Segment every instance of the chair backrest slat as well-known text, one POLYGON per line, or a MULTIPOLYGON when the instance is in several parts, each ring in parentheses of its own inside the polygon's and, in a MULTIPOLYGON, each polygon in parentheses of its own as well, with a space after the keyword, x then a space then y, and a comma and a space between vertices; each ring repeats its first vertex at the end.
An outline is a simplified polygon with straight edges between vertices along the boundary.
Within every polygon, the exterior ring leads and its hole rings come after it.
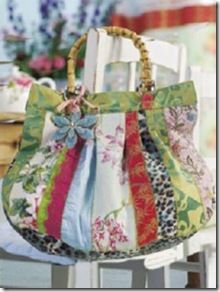
MULTIPOLYGON (((139 62, 140 56, 138 51, 135 47, 131 40, 120 37, 115 37, 109 36, 103 29, 91 29, 88 35, 85 63, 86 70, 85 71, 84 82, 90 91, 101 92, 103 86, 105 69, 106 65, 118 62, 124 62, 129 63, 129 80, 127 84, 127 90, 135 90, 135 83, 136 67, 134 63, 139 62)), ((184 45, 176 45, 166 42, 145 37, 141 37, 145 43, 149 53, 152 64, 152 69, 153 77, 156 78, 157 67, 158 65, 169 69, 177 75, 177 81, 181 82, 185 80, 185 75, 187 63, 186 53, 186 49, 184 45)))

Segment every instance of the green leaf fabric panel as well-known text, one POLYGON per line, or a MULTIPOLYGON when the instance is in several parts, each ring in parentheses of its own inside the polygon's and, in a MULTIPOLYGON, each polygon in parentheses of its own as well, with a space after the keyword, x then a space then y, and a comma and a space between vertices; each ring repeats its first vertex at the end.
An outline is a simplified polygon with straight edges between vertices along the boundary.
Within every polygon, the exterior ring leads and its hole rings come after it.
POLYGON ((177 223, 178 229, 177 236, 186 237, 192 234, 198 230, 204 225, 205 221, 203 205, 198 189, 192 177, 189 173, 185 171, 180 163, 174 156, 171 149, 169 144, 169 140, 164 117, 164 113, 162 109, 160 109, 153 111, 146 111, 146 117, 149 128, 150 133, 153 139, 161 154, 161 156, 169 174, 173 188, 177 211, 177 223))
POLYGON ((62 95, 49 88, 37 84, 33 84, 30 91, 26 109, 26 116, 24 124, 21 145, 19 152, 16 156, 16 160, 12 167, 4 178, 2 192, 3 206, 7 211, 9 207, 9 198, 11 189, 18 176, 21 169, 23 168, 27 161, 31 159, 37 149, 40 147, 44 125, 45 116, 47 111, 54 111, 56 107, 62 100, 62 95))

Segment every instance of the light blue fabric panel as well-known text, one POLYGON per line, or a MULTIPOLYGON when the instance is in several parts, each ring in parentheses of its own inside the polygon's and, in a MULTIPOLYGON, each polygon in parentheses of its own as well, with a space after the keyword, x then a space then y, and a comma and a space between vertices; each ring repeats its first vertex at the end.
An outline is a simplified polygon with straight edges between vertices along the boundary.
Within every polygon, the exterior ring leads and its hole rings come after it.
POLYGON ((71 246, 80 249, 87 250, 91 249, 92 245, 92 241, 91 237, 92 233, 91 226, 91 215, 93 199, 94 191, 94 184, 96 169, 96 151, 94 142, 85 145, 82 151, 77 169, 72 181, 68 194, 62 220, 61 231, 61 236, 62 240, 71 246))

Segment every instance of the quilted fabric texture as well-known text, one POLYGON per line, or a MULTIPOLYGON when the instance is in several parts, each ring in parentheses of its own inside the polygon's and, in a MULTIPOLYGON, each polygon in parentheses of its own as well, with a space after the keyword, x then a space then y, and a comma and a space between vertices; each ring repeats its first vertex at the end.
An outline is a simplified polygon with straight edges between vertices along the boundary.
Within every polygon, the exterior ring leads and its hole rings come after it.
POLYGON ((5 212, 10 223, 27 241, 40 250, 50 254, 70 257, 74 259, 97 260, 127 258, 150 253, 172 247, 200 230, 212 217, 214 205, 213 183, 207 167, 193 145, 193 129, 197 119, 196 104, 196 95, 193 83, 190 81, 156 90, 151 96, 140 97, 136 92, 108 92, 89 95, 86 99, 98 108, 97 112, 84 105, 80 115, 68 117, 57 117, 56 107, 63 101, 62 95, 48 88, 36 84, 32 86, 28 103, 21 147, 4 180, 2 198, 5 212))

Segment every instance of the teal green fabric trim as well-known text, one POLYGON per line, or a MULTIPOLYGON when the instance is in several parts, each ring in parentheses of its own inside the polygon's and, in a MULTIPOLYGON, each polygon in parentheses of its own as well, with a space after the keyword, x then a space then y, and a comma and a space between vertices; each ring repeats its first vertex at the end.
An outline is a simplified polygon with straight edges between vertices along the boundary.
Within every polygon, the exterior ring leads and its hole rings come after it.
MULTIPOLYGON (((112 113, 127 112, 138 111, 140 107, 140 96, 136 93, 138 92, 102 92, 104 93, 99 93, 91 95, 90 94, 87 98, 88 101, 99 108, 99 112, 102 113, 112 113)), ((84 112, 88 113, 92 113, 95 111, 94 110, 87 107, 84 107, 84 112)))
MULTIPOLYGON (((104 113, 129 112, 141 110, 141 98, 137 92, 103 92, 101 93, 92 94, 87 97, 87 100, 100 109, 99 112, 104 113)), ((192 81, 188 81, 156 90, 151 94, 155 97, 152 106, 152 110, 157 109, 174 106, 183 106, 196 104, 197 100, 195 89, 192 81)), ((95 111, 87 107, 83 107, 85 113, 91 113, 95 111)))
POLYGON ((155 98, 153 104, 152 109, 156 109, 175 106, 183 106, 192 105, 197 103, 197 98, 195 89, 193 81, 189 81, 185 82, 174 85, 156 90, 153 94, 155 98))

